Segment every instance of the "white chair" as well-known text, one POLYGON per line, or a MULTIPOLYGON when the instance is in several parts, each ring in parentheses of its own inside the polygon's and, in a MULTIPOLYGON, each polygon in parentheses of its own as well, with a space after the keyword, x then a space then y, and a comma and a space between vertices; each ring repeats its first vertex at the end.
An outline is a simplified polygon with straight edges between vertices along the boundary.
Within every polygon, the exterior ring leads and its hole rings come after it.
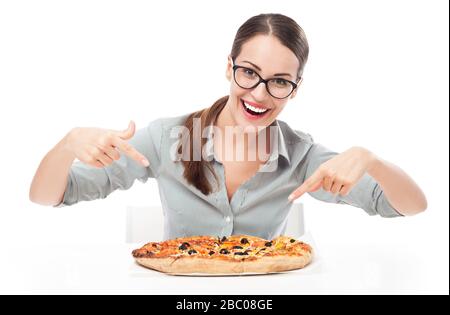
POLYGON ((284 233, 284 235, 295 237, 297 238, 304 235, 305 233, 305 226, 304 207, 303 203, 298 202, 298 203, 294 202, 291 207, 291 209, 288 216, 286 230, 284 233))
MULTIPOLYGON (((162 240, 164 225, 164 216, 161 206, 128 206, 126 214, 126 243, 140 243, 147 242, 151 240, 162 240)), ((294 237, 301 237, 304 233, 304 218, 303 203, 293 203, 287 221, 286 230, 283 234, 294 237)))

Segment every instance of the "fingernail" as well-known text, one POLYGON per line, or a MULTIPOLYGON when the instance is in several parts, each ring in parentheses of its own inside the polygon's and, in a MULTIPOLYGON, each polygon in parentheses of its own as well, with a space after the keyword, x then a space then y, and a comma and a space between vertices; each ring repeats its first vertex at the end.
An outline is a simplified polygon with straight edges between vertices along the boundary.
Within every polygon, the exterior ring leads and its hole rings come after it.
POLYGON ((294 195, 291 194, 288 198, 289 202, 290 202, 294 199, 294 195))
POLYGON ((149 165, 149 161, 145 159, 143 159, 142 162, 144 166, 148 167, 149 165))

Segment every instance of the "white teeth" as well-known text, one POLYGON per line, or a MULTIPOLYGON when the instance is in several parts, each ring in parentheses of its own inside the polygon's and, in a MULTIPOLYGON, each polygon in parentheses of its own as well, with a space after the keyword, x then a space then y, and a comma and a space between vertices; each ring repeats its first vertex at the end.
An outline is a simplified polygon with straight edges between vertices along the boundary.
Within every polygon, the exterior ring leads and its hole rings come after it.
POLYGON ((267 109, 257 108, 248 104, 245 102, 243 102, 246 108, 254 112, 259 113, 263 113, 269 110, 267 109))

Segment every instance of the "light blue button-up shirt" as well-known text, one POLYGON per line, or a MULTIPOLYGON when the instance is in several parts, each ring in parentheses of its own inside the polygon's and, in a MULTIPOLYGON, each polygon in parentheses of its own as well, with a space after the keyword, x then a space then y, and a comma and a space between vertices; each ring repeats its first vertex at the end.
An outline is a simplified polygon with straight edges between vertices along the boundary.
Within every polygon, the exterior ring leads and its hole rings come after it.
MULTIPOLYGON (((224 177, 224 166, 214 156, 213 150, 208 151, 212 156, 212 164, 219 180, 217 189, 209 195, 205 195, 195 187, 187 183, 183 175, 184 168, 181 162, 176 160, 173 149, 175 142, 180 140, 170 135, 174 127, 183 126, 187 115, 178 117, 157 119, 151 122, 146 128, 138 129, 129 142, 150 161, 149 167, 145 167, 123 154, 120 159, 100 170, 77 161, 71 167, 63 200, 57 207, 72 205, 82 201, 104 198, 117 189, 125 190, 130 188, 136 179, 145 183, 150 177, 157 180, 165 221, 164 239, 196 235, 228 236, 234 234, 246 234, 271 239, 284 233, 291 204, 288 200, 290 193, 299 186, 323 163, 337 154, 314 141, 310 135, 290 128, 284 121, 276 120, 273 125, 277 127, 278 137, 277 146, 272 151, 268 162, 252 177, 240 186, 229 202, 224 177)), ((384 217, 402 216, 389 203, 377 182, 366 173, 347 196, 335 196, 322 190, 309 194, 315 198, 326 202, 350 205, 361 208, 371 215, 379 214, 384 217)))

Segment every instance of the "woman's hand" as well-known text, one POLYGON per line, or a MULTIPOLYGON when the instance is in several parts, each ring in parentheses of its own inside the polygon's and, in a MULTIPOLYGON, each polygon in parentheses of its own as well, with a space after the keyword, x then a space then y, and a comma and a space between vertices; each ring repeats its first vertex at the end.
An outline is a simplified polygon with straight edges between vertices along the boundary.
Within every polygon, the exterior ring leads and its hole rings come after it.
POLYGON ((370 171, 377 159, 375 155, 366 149, 361 147, 352 147, 346 151, 337 155, 324 163, 299 187, 289 196, 289 201, 292 201, 298 198, 307 192, 312 192, 322 188, 326 191, 334 195, 341 194, 339 195, 346 196, 366 172, 370 171))
POLYGON ((98 168, 102 168, 111 164, 116 160, 120 160, 120 155, 119 150, 141 164, 147 167, 149 163, 145 156, 137 151, 134 147, 127 143, 127 140, 131 139, 135 132, 135 123, 131 120, 128 127, 125 131, 118 131, 106 129, 94 128, 75 128, 69 132, 65 145, 66 149, 70 151, 77 158, 84 163, 98 168))

